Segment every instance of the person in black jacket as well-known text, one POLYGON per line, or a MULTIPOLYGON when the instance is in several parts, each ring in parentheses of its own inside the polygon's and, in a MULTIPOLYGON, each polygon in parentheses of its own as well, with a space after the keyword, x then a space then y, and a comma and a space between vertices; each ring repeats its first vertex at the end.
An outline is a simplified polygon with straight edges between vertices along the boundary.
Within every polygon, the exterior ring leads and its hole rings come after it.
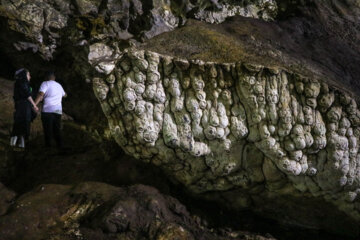
POLYGON ((32 98, 32 89, 30 86, 30 78, 31 80, 30 72, 26 69, 23 68, 16 71, 15 76, 15 80, 14 93, 13 97, 15 105, 14 121, 13 128, 11 135, 10 145, 14 147, 19 139, 19 145, 21 148, 25 148, 25 140, 29 139, 30 131, 30 124, 34 117, 34 112, 32 111, 38 112, 39 110, 32 98))

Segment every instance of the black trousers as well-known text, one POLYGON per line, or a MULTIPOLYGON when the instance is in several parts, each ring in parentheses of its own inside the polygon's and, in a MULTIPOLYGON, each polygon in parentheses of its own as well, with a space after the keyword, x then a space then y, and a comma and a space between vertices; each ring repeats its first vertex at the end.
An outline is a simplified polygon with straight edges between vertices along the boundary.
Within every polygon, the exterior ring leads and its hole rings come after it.
POLYGON ((42 112, 41 117, 44 132, 45 142, 45 146, 47 147, 51 147, 52 143, 51 145, 52 138, 54 138, 58 147, 62 147, 63 145, 61 133, 61 114, 53 113, 48 113, 42 112))
POLYGON ((14 122, 12 131, 11 136, 21 136, 25 137, 26 140, 28 140, 30 133, 31 111, 32 113, 30 102, 26 99, 16 100, 15 103, 14 122))
POLYGON ((21 122, 14 122, 13 127, 11 134, 11 137, 16 136, 21 137, 19 136, 23 136, 26 139, 24 140, 28 140, 30 135, 30 121, 25 121, 21 122))

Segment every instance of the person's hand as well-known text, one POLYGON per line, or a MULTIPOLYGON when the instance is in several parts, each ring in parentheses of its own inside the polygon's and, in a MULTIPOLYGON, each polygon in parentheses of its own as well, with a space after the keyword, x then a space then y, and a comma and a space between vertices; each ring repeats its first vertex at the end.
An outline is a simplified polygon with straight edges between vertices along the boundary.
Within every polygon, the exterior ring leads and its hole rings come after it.
POLYGON ((39 112, 39 108, 35 105, 34 104, 33 109, 37 112, 39 112))

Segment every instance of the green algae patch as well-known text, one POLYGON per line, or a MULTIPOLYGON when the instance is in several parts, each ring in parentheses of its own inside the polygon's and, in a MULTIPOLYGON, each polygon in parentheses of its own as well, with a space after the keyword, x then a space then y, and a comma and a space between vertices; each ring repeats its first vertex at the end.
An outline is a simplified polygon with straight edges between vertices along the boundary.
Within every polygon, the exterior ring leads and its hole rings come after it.
POLYGON ((107 26, 103 17, 99 16, 97 17, 93 17, 89 15, 85 15, 75 19, 75 23, 77 28, 80 30, 87 32, 89 35, 93 37, 103 33, 104 30, 107 26))
POLYGON ((281 52, 272 45, 262 36, 266 31, 262 31, 255 25, 262 22, 254 22, 248 19, 240 17, 237 17, 221 24, 209 24, 194 20, 188 20, 185 25, 171 32, 161 34, 145 42, 140 48, 160 53, 166 55, 183 58, 190 60, 202 60, 208 62, 226 63, 245 62, 256 63, 270 67, 281 67, 286 68, 289 64, 285 63, 281 52))
POLYGON ((144 42, 139 48, 159 53, 165 55, 191 60, 202 60, 205 62, 228 63, 243 62, 248 63, 259 64, 269 68, 281 69, 313 79, 321 80, 331 84, 337 89, 348 92, 352 97, 357 98, 355 88, 352 86, 357 84, 350 85, 342 80, 344 76, 340 74, 340 72, 335 65, 322 64, 328 61, 331 52, 338 47, 335 45, 331 48, 322 42, 321 38, 314 39, 308 39, 302 34, 292 34, 293 25, 286 23, 265 22, 265 21, 236 16, 220 24, 209 24, 194 20, 188 20, 185 25, 170 32, 166 32, 144 42), (309 48, 309 45, 314 47, 309 48))
POLYGON ((197 59, 208 60, 218 62, 233 62, 237 61, 245 54, 241 45, 234 43, 235 41, 232 36, 228 36, 206 26, 206 24, 191 20, 187 23, 185 27, 180 28, 170 33, 165 33, 153 38, 146 43, 145 48, 148 49, 154 50, 161 53, 169 53, 173 55, 184 57, 190 59, 197 59))

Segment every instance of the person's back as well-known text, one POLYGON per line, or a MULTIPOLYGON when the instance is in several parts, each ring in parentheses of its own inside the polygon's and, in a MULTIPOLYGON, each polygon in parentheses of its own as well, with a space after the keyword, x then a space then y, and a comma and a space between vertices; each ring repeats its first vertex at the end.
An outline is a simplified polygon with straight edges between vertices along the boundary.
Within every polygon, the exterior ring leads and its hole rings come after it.
POLYGON ((61 131, 60 133, 61 126, 62 104, 62 98, 66 97, 66 93, 60 84, 55 81, 55 75, 53 72, 49 72, 46 77, 46 81, 43 82, 40 87, 38 96, 35 102, 37 105, 42 99, 44 102, 41 117, 44 131, 45 143, 45 147, 51 147, 51 140, 53 136, 56 141, 58 147, 61 148, 63 143, 62 142, 61 131))
POLYGON ((62 114, 62 99, 65 95, 65 93, 61 85, 54 80, 49 80, 51 81, 46 81, 42 83, 39 91, 43 93, 44 93, 44 103, 42 112, 51 113, 55 113, 62 114))

